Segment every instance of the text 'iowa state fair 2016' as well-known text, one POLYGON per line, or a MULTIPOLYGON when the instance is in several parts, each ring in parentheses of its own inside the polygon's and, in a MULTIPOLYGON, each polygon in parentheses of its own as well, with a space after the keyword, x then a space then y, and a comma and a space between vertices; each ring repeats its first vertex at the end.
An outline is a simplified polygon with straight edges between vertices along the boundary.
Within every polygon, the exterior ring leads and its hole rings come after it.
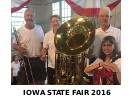
POLYGON ((23 90, 23 95, 111 95, 111 90, 93 90, 95 89, 91 90, 54 90, 48 89, 50 90, 23 90))

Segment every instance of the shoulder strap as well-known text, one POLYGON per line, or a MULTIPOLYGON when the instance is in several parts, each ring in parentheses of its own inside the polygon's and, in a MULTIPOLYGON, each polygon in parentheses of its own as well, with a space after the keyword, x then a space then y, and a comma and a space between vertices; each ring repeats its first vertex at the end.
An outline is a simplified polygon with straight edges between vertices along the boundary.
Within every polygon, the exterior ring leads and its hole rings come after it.
POLYGON ((111 62, 114 62, 118 59, 122 57, 120 56, 115 56, 117 57, 113 58, 111 62))

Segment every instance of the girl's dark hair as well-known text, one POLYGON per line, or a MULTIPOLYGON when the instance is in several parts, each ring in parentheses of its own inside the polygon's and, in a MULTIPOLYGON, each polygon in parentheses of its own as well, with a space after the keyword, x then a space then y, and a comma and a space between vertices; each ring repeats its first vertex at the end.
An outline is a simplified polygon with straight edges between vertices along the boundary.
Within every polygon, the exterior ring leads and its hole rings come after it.
POLYGON ((118 49, 117 44, 114 37, 112 36, 108 36, 104 37, 104 38, 101 44, 101 48, 99 58, 103 60, 104 61, 105 61, 106 55, 103 53, 102 48, 103 42, 104 44, 107 40, 108 41, 112 44, 114 44, 114 48, 112 58, 113 60, 116 56, 117 54, 118 56, 118 49))
POLYGON ((12 57, 12 61, 15 61, 15 57, 19 55, 15 55, 12 57))

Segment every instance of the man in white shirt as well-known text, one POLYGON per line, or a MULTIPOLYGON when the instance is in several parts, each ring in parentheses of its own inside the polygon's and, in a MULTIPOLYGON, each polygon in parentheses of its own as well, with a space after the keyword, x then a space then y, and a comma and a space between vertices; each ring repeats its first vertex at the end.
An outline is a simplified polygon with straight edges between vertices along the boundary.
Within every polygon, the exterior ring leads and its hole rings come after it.
POLYGON ((54 80, 55 68, 55 55, 56 49, 54 43, 54 37, 57 31, 61 25, 61 18, 57 15, 52 15, 50 19, 51 21, 51 25, 53 29, 45 34, 43 45, 42 54, 41 58, 43 59, 41 60, 45 60, 46 58, 46 54, 48 50, 48 67, 47 71, 48 77, 48 84, 54 85, 52 84, 54 84, 54 80))
MULTIPOLYGON (((109 20, 110 22, 111 16, 111 12, 109 8, 107 7, 102 8, 100 9, 98 18, 100 22, 100 26, 101 24, 100 28, 96 29, 96 33, 94 42, 92 44, 89 49, 88 54, 86 56, 88 60, 89 58, 89 64, 87 61, 87 66, 90 66, 88 65, 95 61, 95 59, 99 57, 100 49, 101 49, 100 46, 101 48, 101 43, 104 37, 109 36, 113 36, 115 39, 118 47, 119 53, 120 55, 121 51, 121 33, 120 29, 114 27, 110 25, 109 20)), ((89 76, 92 76, 92 74, 88 74, 88 75, 91 79, 93 78, 89 76)))
POLYGON ((22 71, 20 80, 19 80, 18 84, 23 84, 21 85, 28 84, 44 84, 44 82, 46 78, 46 73, 45 62, 40 59, 40 57, 42 54, 41 49, 42 51, 42 45, 44 37, 44 33, 41 27, 41 26, 34 24, 34 14, 32 10, 28 9, 29 10, 26 10, 24 14, 24 18, 26 22, 26 24, 19 28, 17 31, 16 37, 14 39, 13 43, 13 47, 21 54, 25 64, 24 65, 21 71, 22 71))
POLYGON ((120 29, 119 29, 115 27, 111 26, 109 22, 111 18, 111 12, 109 8, 107 7, 103 7, 105 8, 101 8, 99 14, 99 16, 98 17, 101 25, 100 28, 96 29, 96 32, 95 39, 90 48, 89 49, 89 55, 91 55, 90 58, 95 57, 96 59, 99 55, 101 44, 102 41, 104 37, 109 36, 113 36, 115 39, 116 40, 119 52, 121 51, 121 33, 120 29))

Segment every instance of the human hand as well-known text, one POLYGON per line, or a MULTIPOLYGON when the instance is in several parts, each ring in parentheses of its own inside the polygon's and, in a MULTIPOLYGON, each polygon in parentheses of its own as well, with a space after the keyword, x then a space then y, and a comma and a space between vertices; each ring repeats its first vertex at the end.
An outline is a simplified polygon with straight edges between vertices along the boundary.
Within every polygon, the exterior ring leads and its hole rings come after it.
POLYGON ((85 57, 89 59, 92 59, 94 56, 91 54, 85 54, 85 57))
POLYGON ((40 56, 40 59, 43 61, 47 60, 46 59, 46 57, 47 56, 44 55, 40 56))
POLYGON ((20 46, 19 45, 17 49, 19 53, 23 55, 25 52, 26 54, 26 49, 20 46))
POLYGON ((116 64, 109 62, 102 62, 101 65, 109 71, 117 72, 118 71, 117 66, 116 64))

